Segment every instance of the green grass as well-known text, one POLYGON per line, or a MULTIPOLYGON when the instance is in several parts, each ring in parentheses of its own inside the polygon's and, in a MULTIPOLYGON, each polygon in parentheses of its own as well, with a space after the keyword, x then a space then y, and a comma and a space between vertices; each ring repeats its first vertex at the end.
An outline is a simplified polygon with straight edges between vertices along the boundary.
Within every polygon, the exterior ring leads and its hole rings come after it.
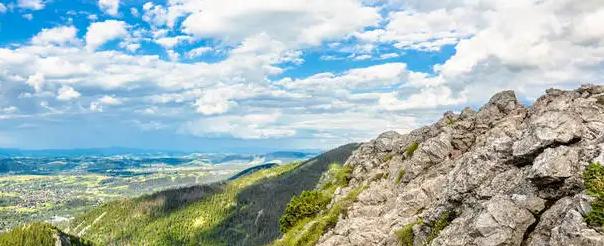
POLYGON ((15 228, 8 232, 0 235, 0 245, 3 246, 54 246, 58 236, 68 241, 75 246, 83 246, 92 245, 92 243, 64 233, 52 225, 46 223, 36 222, 15 228))
POLYGON ((337 188, 347 186, 349 181, 349 177, 352 171, 352 168, 335 163, 332 163, 325 175, 329 179, 317 189, 309 191, 304 191, 298 196, 294 196, 287 206, 279 221, 281 231, 285 233, 301 221, 308 218, 314 217, 320 212, 324 210, 331 201, 333 194, 337 188))
POLYGON ((388 154, 384 157, 384 162, 387 162, 393 159, 394 155, 395 154, 390 153, 388 154))
POLYGON ((294 196, 287 206, 283 215, 279 220, 280 224, 280 228, 282 232, 285 232, 292 227, 299 221, 305 218, 313 216, 317 214, 321 211, 325 209, 331 200, 331 197, 323 194, 322 192, 317 190, 311 191, 304 191, 298 196, 294 196))
POLYGON ((396 184, 400 184, 405 174, 405 172, 404 168, 401 168, 398 173, 397 177, 395 181, 396 184))
POLYGON ((414 240, 414 236, 413 227, 414 225, 423 223, 423 221, 421 220, 416 221, 416 222, 408 224, 404 226, 400 229, 394 232, 399 242, 399 246, 413 246, 414 240))
POLYGON ((176 204, 169 204, 175 200, 162 195, 135 199, 124 199, 106 204, 80 217, 76 218, 72 224, 72 233, 81 233, 83 237, 101 245, 106 245, 111 243, 141 245, 225 245, 226 243, 214 236, 216 228, 235 211, 237 204, 237 195, 244 189, 263 180, 281 175, 295 168, 299 164, 282 165, 259 171, 229 182, 217 188, 199 200, 190 202, 184 205, 176 204))
POLYGON ((585 170, 583 174, 584 181, 586 189, 588 194, 596 198, 594 202, 591 203, 592 209, 585 217, 586 222, 590 225, 600 227, 604 226, 604 167, 599 163, 591 163, 585 170))
POLYGON ((438 219, 432 224, 432 228, 426 240, 426 245, 430 244, 440 233, 443 229, 449 225, 451 221, 455 218, 455 212, 446 211, 442 213, 441 213, 438 219))
MULTIPOLYGON (((300 217, 293 226, 289 227, 286 232, 280 240, 274 242, 274 245, 284 246, 297 245, 314 245, 327 230, 335 226, 341 213, 345 214, 350 205, 355 201, 358 195, 365 187, 358 187, 348 193, 345 197, 334 203, 330 208, 324 209, 318 213, 300 217)), ((326 175, 330 180, 318 188, 314 192, 328 198, 330 203, 335 190, 338 188, 347 186, 349 181, 349 176, 352 171, 351 167, 332 164, 326 175)), ((308 203, 313 205, 313 202, 308 203)))
POLYGON ((449 127, 450 126, 454 124, 455 122, 456 121, 452 118, 447 118, 446 123, 449 127))
POLYGON ((274 243, 275 246, 308 246, 315 245, 323 234, 329 229, 334 227, 336 224, 340 215, 346 213, 348 209, 364 189, 366 187, 360 186, 349 192, 345 197, 333 204, 333 206, 314 217, 310 218, 306 218, 300 221, 293 227, 285 233, 283 237, 274 243))
POLYGON ((420 145, 416 142, 414 142, 412 143, 406 147, 405 151, 405 155, 408 157, 412 157, 414 153, 417 149, 419 146, 420 145))
POLYGON ((328 181, 321 185, 320 189, 327 195, 331 195, 339 187, 347 186, 350 179, 350 175, 353 171, 350 166, 344 166, 340 164, 336 163, 332 163, 329 168, 326 174, 329 179, 328 181))

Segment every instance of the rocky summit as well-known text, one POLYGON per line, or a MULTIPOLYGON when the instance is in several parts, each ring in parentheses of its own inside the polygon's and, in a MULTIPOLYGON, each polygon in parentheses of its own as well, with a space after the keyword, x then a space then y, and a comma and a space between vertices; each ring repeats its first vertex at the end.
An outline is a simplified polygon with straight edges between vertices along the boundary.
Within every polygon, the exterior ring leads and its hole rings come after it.
POLYGON ((332 200, 332 205, 360 186, 363 190, 345 213, 341 214, 336 224, 320 238, 318 245, 604 245, 604 234, 599 226, 587 223, 586 218, 593 210, 592 205, 598 196, 586 189, 585 172, 589 166, 604 162, 604 86, 586 85, 571 91, 550 89, 529 108, 518 101, 513 91, 503 91, 493 96, 488 103, 477 111, 467 108, 459 113, 448 112, 435 124, 417 129, 407 134, 387 132, 360 146, 344 164, 352 169, 349 185, 336 191, 332 200))

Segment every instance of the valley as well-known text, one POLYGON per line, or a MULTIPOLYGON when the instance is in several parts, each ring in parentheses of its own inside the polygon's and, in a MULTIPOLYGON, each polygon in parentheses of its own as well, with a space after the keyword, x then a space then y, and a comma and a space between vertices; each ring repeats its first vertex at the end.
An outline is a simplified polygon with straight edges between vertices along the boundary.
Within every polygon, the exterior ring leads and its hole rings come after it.
POLYGON ((151 156, 66 157, 13 157, 0 159, 0 166, 11 170, 0 174, 0 231, 5 231, 18 225, 33 221, 47 221, 55 225, 63 225, 76 215, 102 204, 117 199, 135 197, 163 190, 215 182, 227 179, 241 171, 265 163, 278 163, 295 161, 298 157, 313 156, 308 153, 297 153, 289 155, 244 155, 212 154, 163 157, 151 156))

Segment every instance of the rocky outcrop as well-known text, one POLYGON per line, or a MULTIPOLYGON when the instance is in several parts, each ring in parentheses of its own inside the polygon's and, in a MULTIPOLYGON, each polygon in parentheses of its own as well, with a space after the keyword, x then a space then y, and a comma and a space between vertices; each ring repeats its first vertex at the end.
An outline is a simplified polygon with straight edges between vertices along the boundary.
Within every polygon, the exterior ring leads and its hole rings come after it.
POLYGON ((366 187, 357 200, 339 219, 336 225, 320 238, 319 245, 399 245, 396 231, 412 225, 414 245, 604 245, 604 234, 596 228, 589 227, 582 218, 589 210, 593 199, 586 194, 582 177, 583 169, 592 162, 604 160, 604 106, 600 98, 604 98, 604 86, 587 85, 572 91, 550 89, 530 107, 523 106, 512 91, 504 91, 493 96, 489 102, 477 111, 467 108, 458 114, 447 112, 437 123, 403 134, 387 132, 360 146, 345 163, 353 169, 349 186, 336 192, 334 200, 340 199, 353 189, 360 186, 366 187))

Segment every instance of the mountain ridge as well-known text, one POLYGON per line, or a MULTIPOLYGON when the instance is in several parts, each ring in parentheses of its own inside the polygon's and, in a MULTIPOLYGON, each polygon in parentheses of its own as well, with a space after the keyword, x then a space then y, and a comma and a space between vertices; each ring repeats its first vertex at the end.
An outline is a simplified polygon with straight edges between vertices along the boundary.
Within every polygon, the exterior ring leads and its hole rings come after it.
POLYGON ((336 192, 332 201, 336 202, 359 187, 365 187, 348 211, 318 241, 317 245, 562 245, 604 245, 602 206, 604 171, 593 172, 588 170, 604 170, 600 164, 604 159, 604 86, 586 85, 573 91, 550 89, 530 107, 525 107, 517 100, 513 91, 504 91, 496 94, 478 112, 466 107, 459 115, 449 111, 436 123, 402 134, 387 132, 360 146, 344 164, 352 169, 350 185, 336 192), (598 183, 587 190, 586 184, 598 183))

